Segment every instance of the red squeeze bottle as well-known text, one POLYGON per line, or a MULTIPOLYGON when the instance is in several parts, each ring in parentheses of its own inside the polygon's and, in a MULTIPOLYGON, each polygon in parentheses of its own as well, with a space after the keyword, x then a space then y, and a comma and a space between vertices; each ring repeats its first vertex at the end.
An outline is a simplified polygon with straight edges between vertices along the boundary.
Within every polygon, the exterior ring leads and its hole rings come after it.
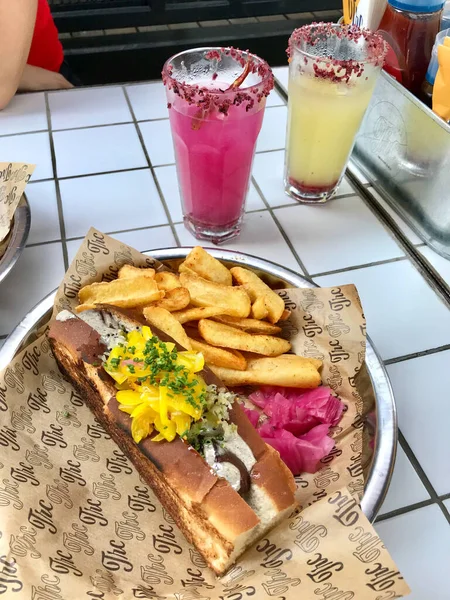
POLYGON ((440 29, 442 10, 446 0, 388 0, 387 7, 379 27, 379 31, 387 42, 389 46, 384 69, 416 96, 420 95, 422 86, 430 60, 435 39, 440 29))

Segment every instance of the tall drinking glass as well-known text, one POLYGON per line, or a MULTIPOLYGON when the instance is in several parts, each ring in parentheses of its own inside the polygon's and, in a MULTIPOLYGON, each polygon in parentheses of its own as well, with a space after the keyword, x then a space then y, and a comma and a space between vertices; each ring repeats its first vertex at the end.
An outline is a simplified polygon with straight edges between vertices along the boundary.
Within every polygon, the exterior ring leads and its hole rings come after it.
POLYGON ((344 26, 327 23, 317 23, 295 30, 289 41, 289 86, 287 140, 285 164, 285 190, 288 195, 301 202, 308 203, 326 202, 334 195, 344 175, 357 133, 369 103, 386 54, 385 43, 380 35, 352 26, 344 26))
POLYGON ((273 75, 266 62, 252 54, 231 48, 204 48, 185 51, 174 56, 167 61, 163 69, 163 79, 166 89, 179 185, 185 226, 197 238, 219 244, 239 235, 257 138, 262 124, 266 99, 273 86, 273 75))

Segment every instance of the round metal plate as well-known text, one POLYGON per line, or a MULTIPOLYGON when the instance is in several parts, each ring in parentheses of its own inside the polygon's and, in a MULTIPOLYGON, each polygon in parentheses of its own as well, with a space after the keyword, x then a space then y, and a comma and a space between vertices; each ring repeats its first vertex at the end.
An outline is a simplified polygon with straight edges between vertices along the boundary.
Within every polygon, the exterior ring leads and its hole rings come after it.
POLYGON ((31 222, 31 212, 25 193, 21 199, 17 208, 14 214, 13 224, 8 245, 6 251, 0 259, 0 285, 12 269, 17 261, 25 246, 29 233, 31 222))
MULTIPOLYGON (((373 456, 361 505, 363 511, 370 521, 374 520, 385 497, 391 478, 395 460, 397 441, 397 417, 392 389, 384 366, 368 337, 366 349, 366 365, 371 379, 376 401, 376 412, 368 425, 375 430, 375 442, 373 456)), ((238 265, 251 269, 260 275, 275 288, 298 287, 318 287, 296 273, 269 261, 241 253, 208 248, 208 252, 229 266, 238 265)), ((9 336, 0 352, 0 372, 13 360, 17 352, 31 341, 33 336, 50 319, 56 292, 52 292, 30 311, 9 336)), ((176 267, 188 254, 191 248, 169 248, 145 252, 170 267, 176 267)))

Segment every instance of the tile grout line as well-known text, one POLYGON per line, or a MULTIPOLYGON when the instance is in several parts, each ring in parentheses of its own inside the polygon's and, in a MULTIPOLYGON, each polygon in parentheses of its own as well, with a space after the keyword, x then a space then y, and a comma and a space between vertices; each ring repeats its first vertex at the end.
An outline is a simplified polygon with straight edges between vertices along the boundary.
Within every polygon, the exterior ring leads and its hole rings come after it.
POLYGON ((48 93, 45 91, 45 101, 47 118, 49 130, 48 133, 49 137, 52 165, 55 187, 59 222, 64 265, 65 270, 66 272, 69 266, 68 253, 65 237, 65 226, 59 182, 57 175, 56 155, 55 151, 53 135, 51 127, 51 115, 48 97, 48 93))
POLYGON ((408 256, 402 256, 400 257, 396 257, 380 261, 376 261, 359 265, 356 265, 330 271, 317 273, 310 276, 312 277, 319 277, 336 274, 343 273, 360 269, 365 268, 369 268, 382 265, 408 260, 408 256))
POLYGON ((416 510, 429 506, 436 504, 436 500, 430 499, 423 501, 417 503, 396 509, 379 515, 376 519, 375 523, 379 523, 401 515, 407 514, 416 510))
POLYGON ((122 90, 132 116, 136 132, 140 141, 142 148, 150 170, 162 204, 168 220, 168 223, 172 231, 176 243, 179 248, 180 244, 180 241, 164 196, 158 180, 155 174, 155 171, 146 148, 143 137, 137 122, 134 111, 125 86, 122 86, 122 90))
POLYGON ((308 280, 311 280, 309 273, 305 266, 284 230, 279 222, 277 217, 274 214, 272 208, 269 204, 262 191, 260 187, 252 174, 251 180, 262 200, 266 206, 268 211, 275 223, 279 231, 293 255, 301 269, 302 269, 303 273, 308 280))
POLYGON ((450 350, 450 344, 442 346, 425 350, 410 354, 392 358, 391 359, 387 359, 383 361, 385 365, 395 364, 421 357, 439 353, 441 352, 450 350))
POLYGON ((412 449, 408 443, 401 430, 399 428, 398 435, 399 443, 413 467, 429 495, 432 501, 438 505, 438 506, 450 525, 450 514, 447 510, 430 481, 424 470, 412 449))

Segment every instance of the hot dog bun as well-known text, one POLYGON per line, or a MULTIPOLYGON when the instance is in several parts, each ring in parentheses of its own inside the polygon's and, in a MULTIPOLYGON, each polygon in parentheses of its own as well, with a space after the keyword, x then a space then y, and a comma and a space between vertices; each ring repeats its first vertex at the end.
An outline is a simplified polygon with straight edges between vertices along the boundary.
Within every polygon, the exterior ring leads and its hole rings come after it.
MULTIPOLYGON (((131 435, 131 417, 119 409, 114 382, 101 365, 101 358, 105 351, 104 334, 101 324, 96 327, 102 331, 102 335, 90 325, 100 318, 110 327, 115 324, 129 331, 145 324, 134 311, 103 306, 91 313, 91 324, 72 314, 65 320, 55 320, 51 322, 48 335, 53 353, 63 374, 78 390, 103 427, 133 463, 140 475, 154 491, 162 504, 172 516, 188 541, 194 544, 216 574, 223 574, 249 546, 296 508, 294 496, 295 484, 293 477, 275 450, 265 444, 251 424, 239 404, 235 401, 230 412, 230 421, 236 424, 237 432, 253 453, 255 462, 250 472, 250 490, 241 496, 225 479, 217 476, 201 455, 178 436, 171 442, 164 441, 156 443, 147 438, 136 444, 131 435)), ((224 387, 212 372, 205 367, 202 375, 206 383, 224 387)), ((152 328, 153 333, 163 341, 172 341, 167 335, 152 328)))

